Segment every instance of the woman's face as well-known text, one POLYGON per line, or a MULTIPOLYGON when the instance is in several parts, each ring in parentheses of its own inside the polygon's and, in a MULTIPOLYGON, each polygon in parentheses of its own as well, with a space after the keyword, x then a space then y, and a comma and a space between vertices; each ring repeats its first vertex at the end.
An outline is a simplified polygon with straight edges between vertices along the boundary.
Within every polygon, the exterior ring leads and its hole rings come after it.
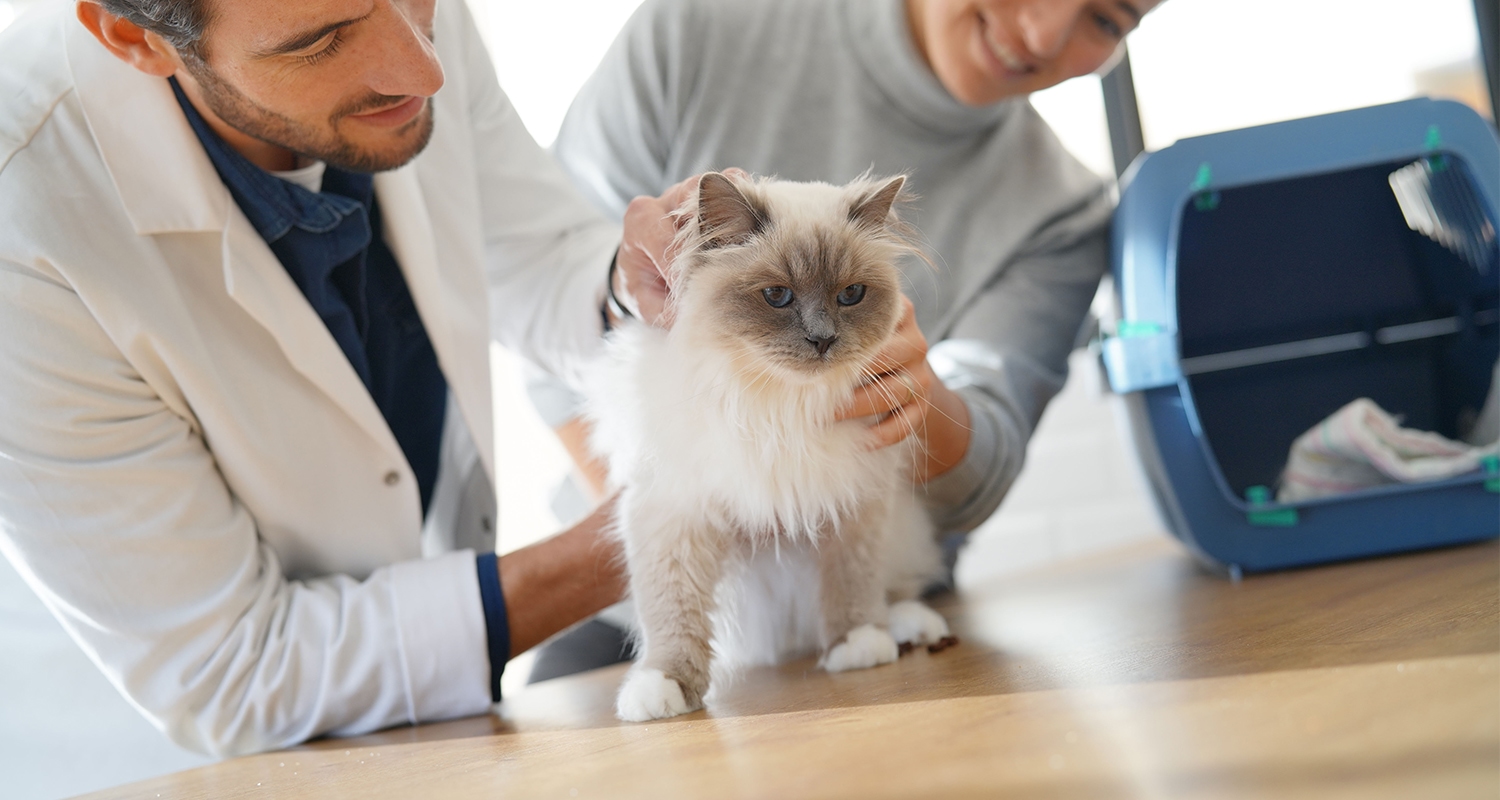
POLYGON ((1114 54, 1124 37, 1136 27, 1142 17, 1162 0, 906 0, 908 17, 918 49, 945 88, 958 100, 972 106, 987 105, 1009 97, 1027 94, 1097 70, 1114 54))

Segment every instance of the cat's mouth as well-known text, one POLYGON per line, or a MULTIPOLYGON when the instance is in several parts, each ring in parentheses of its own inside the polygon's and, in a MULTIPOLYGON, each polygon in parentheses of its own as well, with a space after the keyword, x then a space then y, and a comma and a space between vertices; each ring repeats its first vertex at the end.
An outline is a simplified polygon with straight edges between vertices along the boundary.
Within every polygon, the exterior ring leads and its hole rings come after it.
POLYGON ((833 374, 858 373, 860 364, 865 361, 851 344, 835 337, 827 342, 808 339, 796 346, 781 359, 784 366, 810 379, 824 379, 833 374))

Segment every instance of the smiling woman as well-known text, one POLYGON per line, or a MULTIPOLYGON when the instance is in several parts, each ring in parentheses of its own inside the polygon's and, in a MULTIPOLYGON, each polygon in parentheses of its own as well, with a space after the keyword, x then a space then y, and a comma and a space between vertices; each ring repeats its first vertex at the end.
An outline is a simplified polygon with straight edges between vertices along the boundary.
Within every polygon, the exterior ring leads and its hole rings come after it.
POLYGON ((906 0, 917 48, 944 86, 956 99, 975 107, 1054 86, 1066 80, 1094 72, 1112 58, 1125 36, 1136 28, 1144 15, 1158 4, 1159 0, 906 0))

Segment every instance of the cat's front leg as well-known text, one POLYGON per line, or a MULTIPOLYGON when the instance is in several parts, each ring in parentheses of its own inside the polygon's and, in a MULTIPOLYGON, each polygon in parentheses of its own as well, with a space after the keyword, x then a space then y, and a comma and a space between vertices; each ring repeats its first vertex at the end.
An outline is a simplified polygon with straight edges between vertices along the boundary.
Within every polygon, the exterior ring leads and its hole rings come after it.
POLYGON ((617 715, 628 722, 671 717, 701 708, 709 682, 714 597, 725 552, 723 533, 703 520, 683 517, 636 506, 625 515, 626 548, 631 590, 641 625, 641 657, 628 675, 617 698, 617 715))
POLYGON ((895 661, 900 653, 897 644, 887 629, 887 611, 882 564, 884 541, 878 522, 883 516, 883 504, 877 504, 858 518, 845 520, 836 531, 831 530, 821 537, 818 545, 825 654, 820 662, 827 671, 834 672, 871 667, 895 661))

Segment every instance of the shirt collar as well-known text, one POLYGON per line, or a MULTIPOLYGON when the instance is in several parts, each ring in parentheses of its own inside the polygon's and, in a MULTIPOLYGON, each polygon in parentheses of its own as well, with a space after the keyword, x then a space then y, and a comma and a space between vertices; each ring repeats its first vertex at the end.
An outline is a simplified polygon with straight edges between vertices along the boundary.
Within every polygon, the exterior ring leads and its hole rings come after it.
POLYGON ((338 227, 346 217, 368 204, 374 186, 370 175, 362 173, 350 173, 328 168, 325 174, 324 192, 313 192, 296 184, 279 178, 252 163, 220 138, 209 126, 185 95, 175 78, 169 78, 175 97, 219 175, 252 225, 267 243, 274 243, 294 228, 313 233, 327 233, 338 227), (335 182, 346 194, 332 190, 335 182))

